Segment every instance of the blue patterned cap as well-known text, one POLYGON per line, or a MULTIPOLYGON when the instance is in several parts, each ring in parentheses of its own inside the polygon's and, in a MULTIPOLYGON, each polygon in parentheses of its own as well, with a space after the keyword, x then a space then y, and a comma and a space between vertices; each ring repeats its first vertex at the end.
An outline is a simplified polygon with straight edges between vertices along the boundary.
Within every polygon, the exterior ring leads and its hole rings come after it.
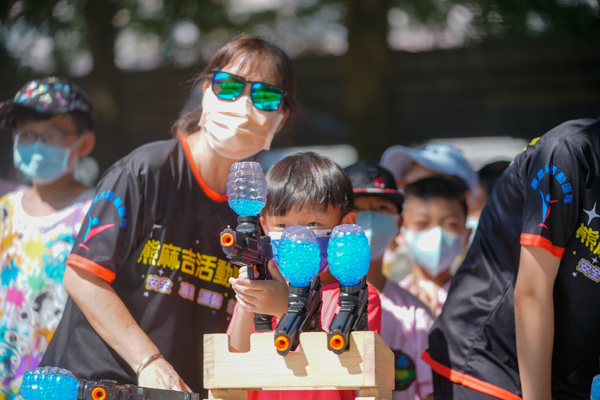
POLYGON ((41 78, 30 81, 21 88, 16 94, 13 99, 0 103, 0 126, 14 126, 13 113, 16 107, 25 107, 42 114, 62 114, 74 111, 79 111, 85 113, 93 120, 95 119, 94 110, 89 96, 79 87, 65 78, 53 76, 41 78))

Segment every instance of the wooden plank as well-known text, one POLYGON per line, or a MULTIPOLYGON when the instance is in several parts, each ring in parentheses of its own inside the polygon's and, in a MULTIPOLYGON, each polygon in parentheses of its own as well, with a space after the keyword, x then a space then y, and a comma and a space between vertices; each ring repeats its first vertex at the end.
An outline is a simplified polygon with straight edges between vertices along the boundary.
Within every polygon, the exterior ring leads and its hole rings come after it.
POLYGON ((351 332, 350 349, 339 356, 327 349, 327 334, 323 332, 315 332, 301 333, 299 349, 281 357, 275 350, 273 333, 256 333, 251 336, 251 350, 246 353, 233 353, 229 351, 229 337, 224 334, 204 335, 204 384, 207 389, 282 390, 359 390, 367 396, 384 394, 386 398, 390 398, 394 380, 393 354, 376 332, 351 332))

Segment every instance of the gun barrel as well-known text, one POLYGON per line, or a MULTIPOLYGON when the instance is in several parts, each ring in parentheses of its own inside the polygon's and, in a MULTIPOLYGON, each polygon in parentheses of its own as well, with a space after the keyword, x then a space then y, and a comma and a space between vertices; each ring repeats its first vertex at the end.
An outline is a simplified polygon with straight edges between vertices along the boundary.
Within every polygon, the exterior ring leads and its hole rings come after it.
POLYGON ((342 353, 344 348, 345 350, 346 345, 346 340, 343 334, 333 334, 329 340, 329 344, 331 348, 335 351, 340 351, 341 349, 342 353))
POLYGON ((232 247, 235 243, 235 239, 233 235, 229 232, 225 232, 221 234, 221 236, 220 241, 222 246, 228 248, 232 247))
POLYGON ((285 336, 281 335, 276 337, 275 342, 275 346, 278 352, 279 353, 284 355, 288 353, 290 349, 290 343, 289 339, 285 336))

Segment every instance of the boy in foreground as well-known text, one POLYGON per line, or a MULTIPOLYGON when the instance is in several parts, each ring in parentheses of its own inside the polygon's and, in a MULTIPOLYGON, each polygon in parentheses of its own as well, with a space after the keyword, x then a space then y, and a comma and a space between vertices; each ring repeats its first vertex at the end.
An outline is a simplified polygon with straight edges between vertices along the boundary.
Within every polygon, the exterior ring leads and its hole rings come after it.
MULTIPOLYGON (((346 173, 334 162, 315 153, 307 152, 288 156, 274 165, 266 175, 268 192, 267 203, 261 214, 260 221, 265 231, 272 239, 275 248, 282 232, 287 227, 299 225, 309 226, 315 231, 321 251, 321 266, 319 275, 321 280, 323 299, 321 314, 321 322, 323 329, 327 330, 333 317, 339 310, 339 288, 337 279, 330 273, 327 264, 327 246, 330 232, 336 225, 356 223, 356 215, 353 209, 353 198, 352 185, 346 173)), ((269 268, 273 279, 269 281, 250 280, 244 267, 240 268, 239 277, 230 279, 238 302, 228 330, 231 345, 235 351, 246 352, 250 350, 250 336, 254 330, 253 321, 254 313, 270 314, 280 318, 287 310, 288 285, 280 273, 275 263, 269 262, 269 268)), ((266 391, 249 393, 250 399, 352 399, 356 397, 356 391, 266 391)), ((368 309, 369 329, 379 332, 381 323, 381 304, 376 290, 369 285, 369 302, 368 309)))

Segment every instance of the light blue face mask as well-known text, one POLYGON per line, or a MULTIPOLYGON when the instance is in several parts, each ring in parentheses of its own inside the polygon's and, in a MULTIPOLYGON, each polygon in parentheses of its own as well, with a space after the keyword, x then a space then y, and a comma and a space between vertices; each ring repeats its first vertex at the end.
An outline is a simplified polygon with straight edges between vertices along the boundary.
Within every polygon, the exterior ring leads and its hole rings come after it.
POLYGON ((370 210, 360 211, 356 213, 357 219, 357 224, 362 227, 368 240, 371 251, 371 260, 376 259, 382 256, 386 248, 389 244, 399 232, 398 223, 398 215, 378 212, 370 210))
POLYGON ((466 232, 459 235, 449 233, 443 230, 440 225, 436 227, 428 230, 418 231, 403 229, 403 233, 408 245, 410 257, 417 262, 420 266, 428 271, 434 277, 445 271, 449 268, 456 257, 460 254, 464 247, 466 239, 466 232))
POLYGON ((40 141, 36 141, 32 143, 15 143, 14 148, 13 155, 15 167, 25 175, 30 181, 34 181, 43 184, 49 184, 56 181, 68 172, 68 162, 71 148, 46 144, 40 141))
MULTIPOLYGON (((323 272, 328 266, 327 259, 327 253, 328 245, 331 233, 331 230, 314 230, 315 235, 317 238, 317 242, 319 246, 320 252, 320 262, 319 273, 323 272)), ((273 252, 273 258, 277 263, 278 261, 277 251, 281 243, 281 237, 283 232, 269 232, 268 235, 271 239, 272 248, 273 252)))

